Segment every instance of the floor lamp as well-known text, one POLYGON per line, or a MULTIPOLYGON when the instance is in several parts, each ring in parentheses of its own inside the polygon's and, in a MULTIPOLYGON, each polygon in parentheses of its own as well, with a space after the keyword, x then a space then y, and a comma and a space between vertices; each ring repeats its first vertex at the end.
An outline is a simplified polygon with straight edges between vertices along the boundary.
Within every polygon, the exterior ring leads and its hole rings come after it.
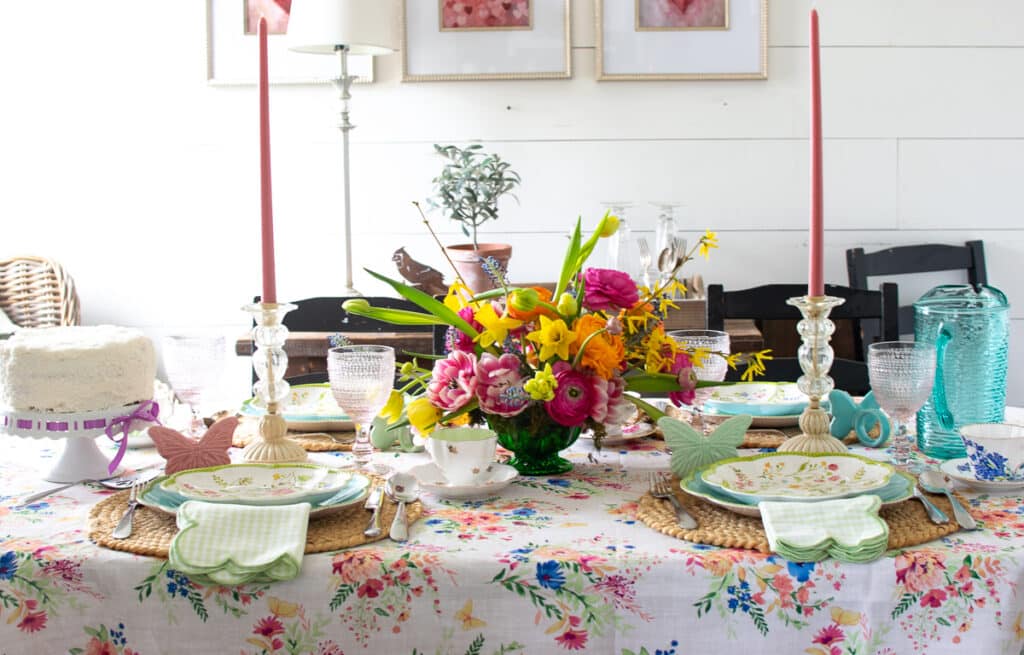
POLYGON ((344 296, 359 296, 353 285, 350 188, 349 133, 354 127, 349 118, 350 85, 355 78, 348 73, 348 58, 349 54, 364 55, 383 55, 397 51, 399 11, 398 0, 292 0, 287 34, 288 48, 296 52, 338 56, 341 76, 333 81, 340 94, 341 106, 338 127, 342 132, 344 176, 343 180, 344 200, 345 261, 346 271, 344 296))

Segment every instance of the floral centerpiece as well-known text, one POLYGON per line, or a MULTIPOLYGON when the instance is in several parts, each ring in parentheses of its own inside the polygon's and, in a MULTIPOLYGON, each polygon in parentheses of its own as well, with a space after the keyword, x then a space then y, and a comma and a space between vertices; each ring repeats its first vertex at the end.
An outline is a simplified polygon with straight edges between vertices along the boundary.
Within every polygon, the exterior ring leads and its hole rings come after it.
MULTIPOLYGON (((724 356, 734 368, 742 356, 708 352, 688 352, 666 334, 661 318, 682 286, 675 276, 679 268, 697 252, 705 257, 717 245, 715 233, 706 232, 695 247, 681 259, 671 277, 654 288, 639 287, 625 272, 585 266, 600 239, 616 232, 619 219, 607 213, 586 241, 577 220, 554 292, 542 287, 523 288, 510 285, 497 263, 485 260, 481 263, 493 278, 497 288, 474 296, 458 279, 442 301, 385 276, 369 272, 424 309, 424 313, 373 307, 364 299, 348 300, 343 307, 351 313, 399 324, 448 325, 447 352, 428 369, 414 362, 402 366, 406 388, 395 392, 385 411, 392 422, 407 421, 426 436, 438 425, 454 422, 487 423, 498 435, 499 443, 516 454, 510 463, 525 474, 548 474, 568 471, 572 464, 558 455, 586 428, 593 431, 597 445, 610 427, 621 426, 639 406, 655 420, 664 414, 630 392, 667 392, 676 405, 692 402, 696 387, 714 383, 698 382, 693 366, 707 356, 724 356), (420 393, 408 403, 404 392, 420 393)), ((746 378, 763 369, 764 352, 748 358, 746 378)))

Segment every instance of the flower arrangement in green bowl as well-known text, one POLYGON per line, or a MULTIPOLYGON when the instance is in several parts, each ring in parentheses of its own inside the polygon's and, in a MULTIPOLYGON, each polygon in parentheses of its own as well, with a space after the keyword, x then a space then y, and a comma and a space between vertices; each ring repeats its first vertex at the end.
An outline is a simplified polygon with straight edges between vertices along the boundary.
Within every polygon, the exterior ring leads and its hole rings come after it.
POLYGON ((368 271, 424 310, 419 312, 372 307, 366 299, 352 299, 343 304, 346 312, 397 324, 448 325, 447 354, 436 359, 431 370, 409 362, 401 368, 407 387, 394 392, 385 412, 393 423, 410 423, 425 436, 439 424, 485 422, 498 434, 501 445, 517 454, 510 463, 524 474, 553 474, 572 467, 556 453, 571 444, 583 429, 592 429, 598 446, 608 427, 621 426, 638 406, 655 421, 665 414, 628 391, 640 393, 667 392, 675 405, 692 402, 697 387, 723 383, 698 381, 693 366, 708 356, 723 356, 734 369, 741 360, 747 361, 746 379, 762 371, 767 350, 750 356, 686 350, 666 334, 661 318, 682 286, 674 274, 697 252, 706 257, 717 244, 715 233, 707 231, 666 280, 652 288, 640 287, 624 272, 585 266, 600 239, 612 235, 618 227, 618 218, 607 212, 586 241, 577 220, 554 291, 541 287, 526 288, 511 286, 498 266, 485 261, 485 267, 495 279, 496 289, 474 295, 457 279, 443 301, 387 277, 368 271), (407 403, 406 393, 419 394, 407 403))

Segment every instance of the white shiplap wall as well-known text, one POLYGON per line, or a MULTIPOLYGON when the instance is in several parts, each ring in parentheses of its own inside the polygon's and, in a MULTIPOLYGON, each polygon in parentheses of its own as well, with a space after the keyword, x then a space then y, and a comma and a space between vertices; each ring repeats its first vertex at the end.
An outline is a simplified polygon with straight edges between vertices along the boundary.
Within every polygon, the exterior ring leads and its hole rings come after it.
MULTIPOLYGON (((141 325, 154 334, 192 325, 216 326, 233 338, 247 326, 237 307, 259 290, 257 116, 255 87, 209 87, 205 80, 205 2, 51 0, 7 4, 1 49, 0 168, 3 235, 0 256, 22 252, 43 253, 63 261, 79 284, 85 322, 141 325)), ((807 0, 771 0, 768 81, 721 82, 595 82, 594 77, 594 13, 592 0, 574 0, 572 80, 401 84, 398 56, 377 59, 375 84, 353 89, 353 205, 356 266, 391 272, 390 253, 402 244, 417 258, 441 268, 441 262, 409 201, 425 198, 438 167, 430 144, 479 140, 514 164, 524 178, 519 205, 509 201, 485 235, 515 246, 512 274, 522 280, 553 276, 570 222, 578 215, 596 220, 602 199, 631 199, 640 205, 631 216, 638 229, 653 229, 654 213, 643 202, 675 197, 688 204, 686 224, 696 233, 707 227, 720 232, 722 250, 691 270, 732 287, 805 279, 808 202, 807 0)), ((1007 292, 1013 304, 1012 361, 1018 362, 1024 322, 1016 265, 1024 255, 1019 165, 1024 156, 1024 94, 1016 82, 1024 68, 1024 4, 1002 0, 819 0, 822 34, 828 282, 845 283, 845 248, 985 239, 990 281, 1007 292)), ((271 95, 274 191, 280 297, 337 295, 342 278, 340 149, 333 89, 327 86, 274 86, 271 95)), ((1010 402, 1024 406, 1024 376, 1011 374, 1010 402)), ((434 221, 446 241, 459 238, 454 225, 434 221)), ((361 275, 356 285, 368 294, 385 291, 361 275)), ((235 364, 231 377, 244 385, 246 361, 235 364)), ((903 287, 905 295, 922 292, 934 279, 903 287)))

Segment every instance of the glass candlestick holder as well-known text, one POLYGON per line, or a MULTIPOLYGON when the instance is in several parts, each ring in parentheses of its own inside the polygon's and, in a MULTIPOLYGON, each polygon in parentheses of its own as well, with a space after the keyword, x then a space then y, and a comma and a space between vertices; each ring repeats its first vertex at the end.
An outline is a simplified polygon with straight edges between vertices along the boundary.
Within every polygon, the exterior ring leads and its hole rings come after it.
POLYGON ((265 409, 265 414, 260 417, 256 437, 243 449, 243 459, 252 462, 301 462, 307 459, 306 451, 295 441, 287 437, 287 424, 281 413, 282 406, 289 396, 291 386, 283 379, 289 362, 284 347, 288 332, 282 321, 285 314, 295 309, 297 305, 285 303, 252 303, 242 308, 253 316, 255 326, 252 331, 254 346, 252 364, 258 380, 254 385, 255 406, 265 409))
POLYGON ((834 382, 828 374, 833 361, 833 350, 830 344, 831 337, 835 330, 834 323, 828 318, 832 308, 844 303, 846 299, 829 296, 805 296, 787 299, 787 303, 798 308, 803 316, 797 327, 803 342, 798 351, 798 360, 804 374, 797 381, 798 388, 809 397, 809 402, 798 420, 802 434, 789 438, 777 448, 781 452, 818 453, 847 453, 847 446, 830 434, 830 414, 820 406, 821 399, 827 397, 834 387, 834 382))

